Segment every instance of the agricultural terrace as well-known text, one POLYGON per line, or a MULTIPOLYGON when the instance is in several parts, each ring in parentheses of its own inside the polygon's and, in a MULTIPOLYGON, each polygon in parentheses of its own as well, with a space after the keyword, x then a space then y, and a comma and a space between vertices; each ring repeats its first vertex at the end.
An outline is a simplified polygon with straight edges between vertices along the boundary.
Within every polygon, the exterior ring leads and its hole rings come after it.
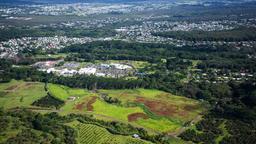
POLYGON ((77 121, 74 121, 74 122, 67 124, 70 126, 74 128, 78 131, 78 142, 82 144, 125 144, 129 143, 136 144, 149 144, 149 142, 144 141, 140 139, 133 138, 129 136, 115 135, 112 134, 104 128, 95 125, 89 124, 84 124, 77 121))

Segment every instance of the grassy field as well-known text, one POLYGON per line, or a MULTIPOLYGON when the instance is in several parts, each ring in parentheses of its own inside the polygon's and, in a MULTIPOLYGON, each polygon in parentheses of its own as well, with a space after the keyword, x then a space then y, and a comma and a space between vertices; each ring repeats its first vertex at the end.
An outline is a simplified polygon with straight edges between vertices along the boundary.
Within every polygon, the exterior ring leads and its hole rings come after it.
POLYGON ((87 95, 90 93, 87 90, 81 89, 70 88, 65 86, 53 84, 48 84, 47 86, 50 93, 57 98, 58 98, 65 101, 66 100, 70 97, 73 96, 73 97, 77 97, 87 95))
POLYGON ((41 98, 42 97, 46 96, 46 92, 44 90, 44 84, 42 83, 28 82, 12 80, 11 82, 7 83, 0 84, 0 106, 5 108, 24 107, 30 106, 33 102, 41 98))
POLYGON ((143 110, 141 108, 137 107, 132 107, 130 108, 113 105, 107 103, 99 100, 95 100, 97 101, 93 104, 93 112, 97 114, 104 115, 118 119, 124 121, 128 121, 128 115, 134 113, 139 113, 139 112, 143 113, 143 110))
POLYGON ((179 124, 168 120, 169 119, 163 118, 159 119, 156 119, 158 120, 152 119, 140 119, 134 122, 135 123, 139 125, 148 129, 150 129, 154 131, 161 132, 172 132, 176 130, 182 126, 182 125, 179 124))
MULTIPOLYGON (((133 124, 135 126, 142 127, 154 133, 163 132, 174 133, 180 130, 184 125, 186 123, 193 120, 200 115, 204 110, 203 106, 198 101, 179 96, 174 95, 162 91, 150 89, 117 90, 98 90, 98 92, 92 92, 84 89, 68 88, 70 87, 54 84, 47 84, 48 91, 55 97, 64 101, 65 105, 61 107, 58 111, 61 115, 66 115, 71 113, 92 114, 97 118, 105 120, 116 121, 133 124), (101 97, 102 93, 108 95, 108 97, 116 98, 122 103, 118 104, 112 104, 105 101, 101 97)), ((46 94, 43 83, 17 81, 13 80, 12 82, 0 84, 0 105, 5 108, 22 107, 32 107, 31 104, 35 101, 47 95, 46 94)), ((37 111, 45 113, 52 111, 47 109, 37 111)))
POLYGON ((83 144, 148 144, 150 143, 139 139, 137 139, 128 136, 114 135, 109 132, 104 128, 95 125, 79 123, 78 121, 74 121, 74 122, 67 124, 70 126, 74 128, 78 131, 78 143, 83 144))

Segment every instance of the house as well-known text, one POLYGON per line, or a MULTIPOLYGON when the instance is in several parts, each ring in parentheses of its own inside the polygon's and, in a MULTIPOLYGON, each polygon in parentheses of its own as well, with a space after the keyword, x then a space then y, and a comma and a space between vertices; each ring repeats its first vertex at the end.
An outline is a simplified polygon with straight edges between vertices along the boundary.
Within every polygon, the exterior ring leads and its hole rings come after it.
POLYGON ((73 101, 77 98, 74 96, 70 96, 68 99, 68 100, 73 101))
POLYGON ((141 137, 137 134, 133 134, 133 136, 131 137, 135 138, 139 138, 141 137))

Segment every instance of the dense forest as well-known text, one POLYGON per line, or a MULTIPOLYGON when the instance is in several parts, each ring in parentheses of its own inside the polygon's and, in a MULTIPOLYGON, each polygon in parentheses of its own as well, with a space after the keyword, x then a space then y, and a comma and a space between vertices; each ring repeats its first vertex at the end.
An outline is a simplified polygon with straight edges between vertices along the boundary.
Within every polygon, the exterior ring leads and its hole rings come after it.
POLYGON ((255 28, 240 28, 231 30, 215 31, 201 31, 197 30, 191 31, 185 32, 187 31, 173 31, 167 32, 151 33, 156 36, 172 38, 185 40, 194 41, 225 41, 227 42, 232 41, 230 42, 237 41, 251 41, 256 39, 256 34, 255 36, 256 30, 255 28))
POLYGON ((92 29, 85 29, 79 28, 75 29, 67 28, 49 28, 51 27, 43 28, 36 29, 28 27, 9 27, 11 28, 4 29, 0 29, 0 41, 6 41, 10 39, 26 37, 52 37, 57 35, 61 36, 74 37, 106 37, 113 36, 117 33, 113 30, 108 28, 96 29, 98 30, 92 29))
POLYGON ((203 61, 197 66, 202 69, 213 68, 225 68, 230 69, 236 71, 242 70, 246 70, 255 71, 255 59, 248 58, 248 53, 252 53, 256 51, 252 49, 245 49, 239 50, 229 47, 225 46, 221 47, 191 47, 187 46, 180 48, 178 48, 172 45, 166 44, 139 43, 132 43, 120 41, 97 41, 89 43, 80 45, 72 45, 67 47, 60 51, 64 53, 72 53, 64 60, 71 61, 89 61, 91 62, 95 60, 136 60, 147 61, 153 63, 158 63, 162 59, 168 59, 172 57, 178 59, 199 60, 203 61))

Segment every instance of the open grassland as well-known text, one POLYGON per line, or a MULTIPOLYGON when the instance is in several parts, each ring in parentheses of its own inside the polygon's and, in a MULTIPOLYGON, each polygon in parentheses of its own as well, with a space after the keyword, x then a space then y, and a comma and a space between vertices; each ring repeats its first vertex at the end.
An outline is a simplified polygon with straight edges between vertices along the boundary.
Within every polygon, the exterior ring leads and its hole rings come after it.
POLYGON ((44 84, 42 83, 32 82, 28 82, 12 80, 12 81, 8 83, 4 83, 0 84, 0 106, 5 108, 24 107, 30 106, 33 102, 45 96, 46 96, 46 92, 44 90, 44 84))
POLYGON ((137 139, 127 136, 116 135, 112 134, 106 130, 107 129, 95 125, 89 124, 85 124, 74 121, 74 122, 67 124, 74 128, 78 131, 78 142, 81 144, 147 144, 150 143, 139 139, 137 139))

